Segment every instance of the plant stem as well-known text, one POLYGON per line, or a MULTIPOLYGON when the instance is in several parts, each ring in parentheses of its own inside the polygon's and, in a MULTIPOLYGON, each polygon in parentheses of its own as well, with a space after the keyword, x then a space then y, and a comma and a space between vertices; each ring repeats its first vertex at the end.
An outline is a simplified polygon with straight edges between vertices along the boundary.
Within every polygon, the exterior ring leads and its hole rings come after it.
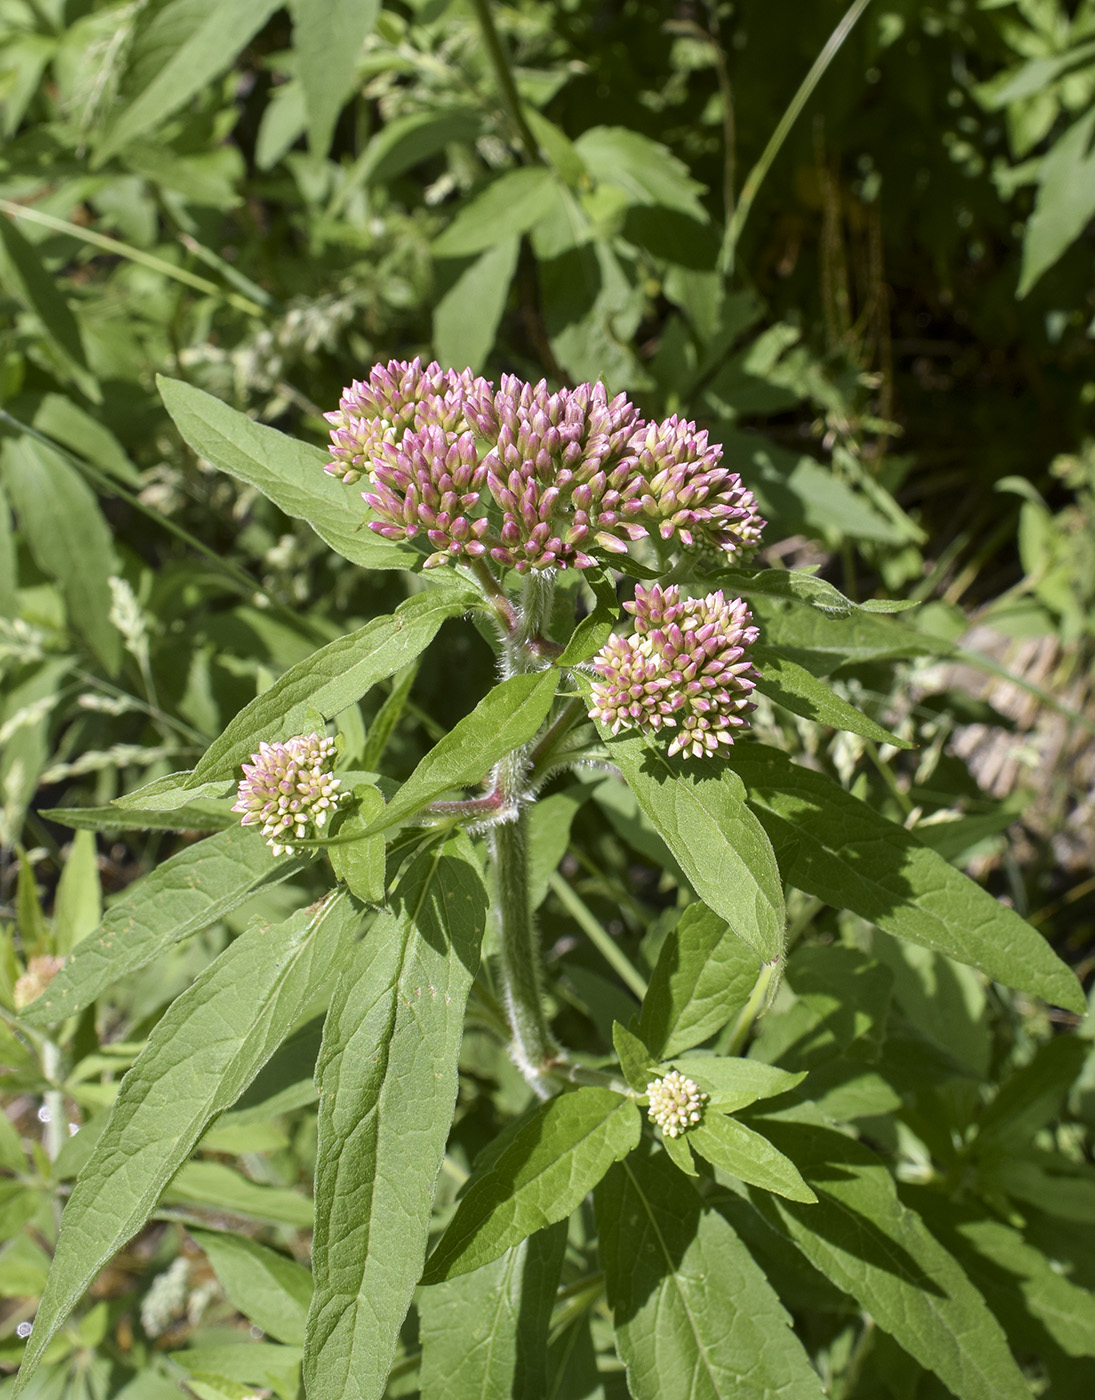
POLYGON ((491 833, 497 886, 503 992, 513 1039, 511 1053, 524 1078, 542 1099, 551 1093, 544 1081, 548 1063, 559 1052, 544 1015, 538 941, 530 904, 528 874, 528 812, 520 811, 515 820, 494 826, 491 833))
POLYGON ((527 160, 533 164, 540 164, 541 160, 538 145, 524 116, 520 97, 517 91, 510 65, 501 40, 493 21, 488 0, 470 0, 482 33, 484 41, 499 87, 503 103, 520 139, 527 160))
MULTIPOLYGON (((50 1161, 55 1161, 68 1136, 63 1092, 56 1088, 48 1088, 44 1094, 43 1145, 50 1161)), ((60 1073, 61 1059, 60 1049, 54 1041, 47 1039, 42 1042, 42 1074, 50 1084, 55 1084, 60 1073)))
POLYGON ((730 1057, 739 1054, 755 1022, 771 1003, 779 984, 780 960, 763 964, 748 1001, 739 1014, 723 1052, 730 1057))

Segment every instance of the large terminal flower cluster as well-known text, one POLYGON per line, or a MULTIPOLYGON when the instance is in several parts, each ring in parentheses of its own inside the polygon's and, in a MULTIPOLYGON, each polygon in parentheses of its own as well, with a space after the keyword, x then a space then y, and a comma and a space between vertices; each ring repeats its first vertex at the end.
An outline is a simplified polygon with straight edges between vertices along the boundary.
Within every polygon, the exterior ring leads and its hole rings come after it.
POLYGON ((632 726, 646 733, 666 728, 674 732, 668 752, 701 757, 733 743, 735 731, 747 725, 747 714, 755 707, 749 698, 758 677, 747 651, 759 636, 748 609, 740 598, 727 601, 720 590, 699 599, 681 600, 679 587, 637 586, 635 602, 623 605, 635 616, 635 633, 626 637, 613 634, 594 659, 593 714, 615 732, 632 726))
POLYGON ((732 556, 757 545, 763 525, 754 496, 721 461, 722 450, 692 423, 673 417, 658 423, 646 423, 623 394, 610 399, 601 383, 550 392, 543 380, 534 386, 505 374, 497 390, 491 381, 416 360, 373 367, 366 382, 354 382, 344 392, 337 411, 330 413, 332 458, 325 470, 349 483, 367 480, 362 495, 374 514, 369 527, 389 539, 410 540, 423 532, 433 547, 426 568, 457 558, 485 558, 523 573, 546 568, 588 568, 595 562, 590 550, 624 553, 630 543, 647 535, 710 547, 732 556))

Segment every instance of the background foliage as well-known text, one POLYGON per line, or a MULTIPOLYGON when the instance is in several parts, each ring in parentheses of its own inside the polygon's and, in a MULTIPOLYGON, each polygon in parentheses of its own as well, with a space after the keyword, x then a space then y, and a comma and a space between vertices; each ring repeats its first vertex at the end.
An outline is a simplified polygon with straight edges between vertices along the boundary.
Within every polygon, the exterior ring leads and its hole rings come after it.
MULTIPOLYGON (((769 144, 845 11, 834 4, 527 3, 493 7, 432 0, 408 4, 0 0, 0 829, 4 939, 0 960, 5 1117, 0 1118, 0 1361, 18 1361, 70 1185, 121 1077, 176 996, 258 917, 276 923, 319 889, 310 873, 250 871, 243 903, 235 867, 180 941, 69 1023, 59 1045, 15 1029, 14 987, 32 957, 65 953, 124 902, 133 878, 191 850, 195 839, 56 809, 91 808, 196 760, 237 711, 311 651, 403 602, 405 579, 352 566, 239 475, 220 472, 181 438, 153 383, 162 372, 317 445, 344 382, 394 355, 565 381, 601 377, 656 417, 676 411, 702 421, 763 500, 770 565, 815 565, 854 602, 912 597, 911 637, 894 656, 859 613, 853 645, 814 608, 796 640, 802 664, 830 661, 836 690, 918 747, 902 753, 766 705, 757 736, 834 776, 1028 916, 1082 975, 1092 962, 1092 638, 1095 616, 1091 217, 1095 214, 1095 5, 1052 0, 862 3, 778 150, 769 144)), ((999 1320, 1033 1395, 1086 1395, 1094 1355, 1095 1097, 1089 1026, 792 889, 789 985, 759 1028, 753 1058, 811 1076, 810 1095, 830 1120, 851 1126, 845 1171, 877 1191, 877 1215, 900 1237, 902 1200, 917 1210, 999 1320)), ((287 1046, 213 1129, 49 1353, 35 1395, 151 1397, 297 1393, 315 1149, 315 1008, 298 1006, 287 1046)), ((564 973, 551 986, 557 1025, 592 1055, 610 1050, 612 1020, 627 1024, 688 899, 678 866, 641 812, 598 777, 548 794, 538 844, 544 944, 564 973)), ((808 1208, 724 1192, 703 1248, 725 1261, 724 1221, 763 1264, 832 1396, 931 1396, 941 1391, 905 1337, 860 1305, 858 1270, 929 1338, 931 1299, 833 1232, 809 1274, 793 1241, 808 1208)), ((491 683, 492 655, 470 627, 444 624, 444 665, 414 662, 339 718, 347 752, 403 776, 491 683)), ((550 1395, 626 1394, 607 1314, 637 1308, 632 1345, 643 1369, 641 1300, 626 1302, 629 1251, 593 1272, 589 1216, 580 1211, 563 1239, 563 1291, 538 1303, 550 1341, 550 1395)), ((524 1087, 485 1023, 465 1034, 458 1113, 435 1222, 439 1230, 479 1147, 524 1104, 524 1087)), ((390 1394, 444 1393, 474 1297, 429 1287, 405 1328, 390 1394)), ((530 1282, 551 1268, 530 1249, 505 1262, 530 1282)), ((645 1164, 657 1196, 663 1158, 645 1164)))

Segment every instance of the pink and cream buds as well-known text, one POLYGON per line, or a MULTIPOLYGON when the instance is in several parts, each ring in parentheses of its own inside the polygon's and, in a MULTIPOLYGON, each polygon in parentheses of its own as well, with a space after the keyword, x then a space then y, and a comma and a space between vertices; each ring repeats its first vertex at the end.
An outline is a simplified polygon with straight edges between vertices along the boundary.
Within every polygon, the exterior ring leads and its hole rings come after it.
POLYGON ((634 602, 624 605, 635 617, 635 632, 626 638, 613 634, 592 662, 597 678, 593 683, 593 717, 608 725, 614 734, 624 727, 655 733, 664 728, 673 733, 668 753, 702 757, 734 743, 735 732, 747 726, 757 674, 747 652, 759 634, 742 599, 726 600, 720 590, 701 599, 681 600, 678 587, 638 586, 634 602))
POLYGON ((250 764, 243 764, 244 779, 239 783, 237 798, 232 811, 242 813, 242 825, 261 824, 262 833, 275 856, 295 854, 292 842, 307 837, 310 827, 317 831, 325 825, 328 816, 340 799, 340 782, 330 770, 335 751, 333 739, 313 734, 291 738, 285 742, 261 743, 250 764))
POLYGON ((603 385, 587 383, 555 392, 504 374, 497 389, 488 380, 414 360, 373 367, 366 382, 355 381, 343 394, 337 411, 330 414, 332 459, 325 469, 349 484, 367 478, 363 496, 375 516, 369 528, 392 540, 410 540, 423 533, 435 549, 424 565, 429 568, 459 556, 482 557, 521 573, 551 568, 589 568, 597 562, 591 553, 620 554, 649 534, 734 555, 757 545, 763 525, 755 498, 721 462, 722 448, 708 443, 707 434, 675 416, 660 423, 646 423, 623 394, 610 399, 603 385))

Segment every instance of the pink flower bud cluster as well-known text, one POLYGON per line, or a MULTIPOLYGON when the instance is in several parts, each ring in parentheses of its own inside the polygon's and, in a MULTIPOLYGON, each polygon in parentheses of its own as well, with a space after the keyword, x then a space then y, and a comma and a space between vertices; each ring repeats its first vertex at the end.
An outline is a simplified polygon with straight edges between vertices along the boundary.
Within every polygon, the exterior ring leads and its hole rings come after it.
POLYGON ((717 752, 722 745, 733 745, 735 732, 748 725, 747 714, 755 707, 749 698, 758 677, 747 651, 759 636, 748 609, 740 598, 727 602, 720 590, 701 599, 681 600, 678 586, 645 588, 637 586, 635 602, 624 605, 635 617, 635 632, 626 638, 613 634, 594 659, 593 716, 609 726, 615 735, 622 728, 636 728, 643 732, 674 730, 668 753, 699 757, 717 752))
POLYGON ((308 736, 296 736, 284 742, 261 743, 250 764, 242 764, 244 779, 239 783, 237 801, 231 810, 242 814, 241 825, 261 824, 262 833, 275 856, 295 854, 291 841, 305 839, 310 825, 317 830, 325 824, 328 814, 338 804, 340 782, 329 769, 336 749, 332 739, 313 733, 308 736))
POLYGON ((344 393, 337 412, 330 413, 332 460, 325 470, 351 483, 366 475, 370 487, 361 494, 376 516, 369 527, 388 538, 408 541, 423 531, 434 548, 426 568, 458 556, 485 557, 519 572, 548 568, 589 568, 596 562, 590 551, 623 554, 631 543, 655 532, 661 539, 708 545, 731 555, 757 545, 763 525, 754 496, 721 461, 721 449, 692 423, 674 418, 647 424, 623 394, 610 399, 603 385, 590 383, 552 393, 543 380, 534 386, 506 374, 497 390, 490 381, 415 360, 374 367, 367 383, 354 382, 344 393))

